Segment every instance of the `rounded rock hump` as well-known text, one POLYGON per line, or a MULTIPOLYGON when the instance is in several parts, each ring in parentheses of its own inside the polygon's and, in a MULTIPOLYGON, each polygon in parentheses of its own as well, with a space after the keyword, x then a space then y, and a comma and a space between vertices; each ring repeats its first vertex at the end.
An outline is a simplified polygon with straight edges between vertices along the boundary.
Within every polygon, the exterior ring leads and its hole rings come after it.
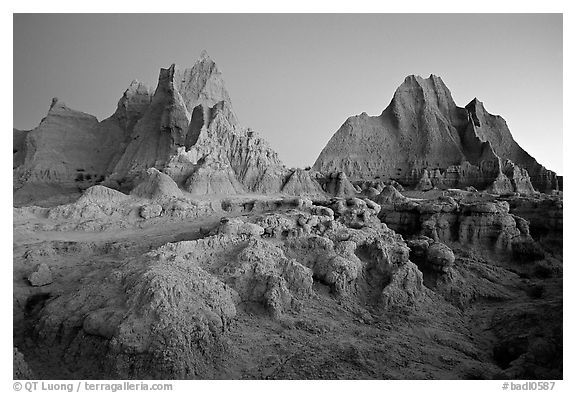
POLYGON ((127 195, 119 191, 103 186, 99 185, 95 185, 87 189, 79 199, 78 204, 94 203, 111 202, 120 202, 125 200, 129 197, 127 195))
POLYGON ((174 181, 167 175, 154 168, 149 168, 146 172, 143 181, 134 188, 130 194, 143 198, 152 199, 177 198, 182 196, 182 192, 174 181))

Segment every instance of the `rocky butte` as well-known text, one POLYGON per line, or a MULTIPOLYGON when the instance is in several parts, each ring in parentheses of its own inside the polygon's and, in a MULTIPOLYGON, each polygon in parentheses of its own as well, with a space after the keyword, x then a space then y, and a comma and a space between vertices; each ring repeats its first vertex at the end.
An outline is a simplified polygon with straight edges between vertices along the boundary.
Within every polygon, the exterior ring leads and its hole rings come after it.
POLYGON ((429 189, 433 187, 444 188, 463 188, 470 186, 480 189, 489 188, 498 193, 512 192, 531 193, 535 190, 546 192, 559 189, 556 173, 546 169, 516 143, 503 118, 487 113, 481 102, 475 98, 463 108, 456 105, 449 90, 440 77, 432 75, 426 79, 413 75, 407 77, 396 91, 391 102, 381 115, 372 118, 365 113, 348 118, 323 149, 314 165, 314 169, 321 172, 344 171, 352 180, 367 180, 371 179, 394 180, 405 186, 429 189))
POLYGON ((53 99, 46 116, 33 131, 13 130, 14 210, 13 279, 14 379, 562 379, 563 199, 556 174, 545 169, 515 143, 503 119, 488 113, 477 99, 463 108, 456 106, 441 78, 408 77, 380 117, 361 115, 348 119, 320 155, 313 169, 287 169, 264 139, 238 121, 218 66, 205 52, 189 69, 174 65, 161 69, 155 90, 134 80, 123 93, 113 114, 102 121, 53 99))
POLYGON ((59 190, 75 190, 102 183, 128 192, 148 168, 153 167, 168 174, 182 187, 194 194, 223 194, 253 191, 269 193, 280 192, 291 171, 284 167, 277 155, 253 130, 241 127, 232 110, 232 104, 219 71, 213 60, 204 52, 193 67, 181 69, 173 65, 160 71, 157 88, 153 92, 138 81, 132 82, 119 101, 117 110, 111 117, 100 122, 93 116, 70 109, 58 99, 54 99, 46 116, 37 128, 29 132, 14 130, 14 184, 17 199, 27 200, 36 193, 27 190, 50 187, 59 190))

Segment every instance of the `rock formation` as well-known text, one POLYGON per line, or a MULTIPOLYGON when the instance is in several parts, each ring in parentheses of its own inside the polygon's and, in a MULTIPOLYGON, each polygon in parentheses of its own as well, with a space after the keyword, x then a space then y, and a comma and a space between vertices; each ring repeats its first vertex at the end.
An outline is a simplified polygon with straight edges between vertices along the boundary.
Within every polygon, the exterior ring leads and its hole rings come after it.
POLYGON ((245 192, 244 186, 238 181, 234 172, 231 166, 226 158, 215 158, 212 154, 208 153, 205 157, 195 164, 196 168, 192 174, 187 178, 184 185, 184 189, 188 192, 194 195, 208 195, 212 194, 227 195, 231 195, 245 192))
POLYGON ((30 131, 25 131, 13 129, 13 169, 17 168, 24 163, 25 155, 25 143, 27 135, 30 131))
POLYGON ((333 196, 338 197, 348 197, 353 196, 357 193, 354 187, 344 172, 336 172, 332 173, 329 173, 321 180, 323 188, 327 193, 333 196))
POLYGON ((131 194, 143 198, 153 199, 176 198, 182 196, 182 192, 171 178, 167 175, 160 172, 156 168, 151 168, 147 170, 143 180, 132 190, 131 194))
POLYGON ((333 136, 314 164, 314 169, 324 173, 342 170, 353 180, 393 179, 403 184, 425 190, 433 187, 448 188, 472 186, 483 189, 498 181, 495 191, 528 193, 532 192, 532 186, 542 192, 558 189, 558 185, 555 173, 547 170, 521 148, 514 140, 504 120, 487 112, 476 98, 464 108, 458 107, 453 100, 450 91, 439 77, 432 75, 427 79, 410 75, 396 91, 391 102, 380 116, 370 117, 366 113, 349 118, 333 136))
POLYGON ((466 107, 472 121, 471 122, 475 135, 483 141, 490 141, 497 155, 504 160, 509 160, 527 171, 533 186, 541 192, 558 189, 558 184, 557 177, 555 173, 546 169, 516 143, 505 121, 502 117, 493 115, 486 111, 482 102, 475 98, 466 107))
POLYGON ((14 158, 16 189, 27 183, 38 184, 54 184, 66 188, 83 189, 103 181, 110 171, 110 167, 119 157, 134 126, 150 102, 150 93, 147 87, 134 80, 119 101, 116 113, 101 122, 91 115, 71 109, 58 99, 54 98, 47 115, 35 129, 29 132, 14 131, 14 158))
POLYGON ((54 97, 47 115, 41 122, 40 125, 26 135, 24 149, 25 153, 24 162, 16 170, 18 183, 58 183, 73 187, 77 183, 91 182, 105 173, 106 165, 99 157, 99 151, 95 148, 99 142, 98 136, 95 132, 98 122, 94 116, 68 108, 64 103, 54 97))
POLYGON ((287 194, 294 195, 299 195, 318 196, 324 194, 322 189, 319 183, 311 176, 309 171, 304 170, 300 169, 295 169, 289 176, 286 182, 282 188, 282 192, 287 194))
POLYGON ((34 375, 24 357, 20 351, 15 347, 13 349, 13 379, 18 380, 28 380, 35 379, 34 375))
POLYGON ((43 263, 37 266, 35 270, 29 275, 28 280, 32 286, 42 286, 51 284, 53 282, 53 278, 49 266, 43 263))
POLYGON ((476 100, 467 108, 457 108, 441 79, 408 77, 380 118, 363 115, 349 119, 320 157, 318 170, 287 169, 255 131, 240 127, 216 64, 204 53, 192 68, 162 68, 155 93, 135 80, 124 93, 113 116, 100 122, 55 100, 47 116, 34 131, 13 131, 13 163, 16 194, 56 194, 56 198, 13 209, 13 354, 15 378, 62 379, 479 379, 562 379, 562 192, 534 193, 534 189, 554 189, 556 179, 514 143, 502 119, 488 114, 476 100), (399 182, 414 189, 405 191, 399 182))
POLYGON ((132 82, 119 101, 115 114, 100 122, 92 116, 69 108, 55 98, 46 117, 37 128, 31 131, 13 131, 13 159, 15 190, 29 184, 45 184, 77 190, 82 190, 99 183, 129 192, 149 168, 155 168, 171 176, 179 186, 195 194, 239 193, 246 191, 265 193, 279 193, 292 173, 285 168, 269 145, 252 130, 241 127, 232 110, 231 102, 220 73, 214 62, 205 52, 192 68, 179 69, 174 65, 160 71, 158 85, 153 94, 148 87, 137 81, 132 82))
POLYGON ((509 213, 510 208, 508 202, 490 201, 458 202, 450 196, 444 196, 431 200, 412 200, 403 196, 392 187, 388 185, 376 199, 381 206, 378 217, 391 228, 407 237, 416 236, 425 236, 437 242, 452 244, 507 259, 514 259, 518 261, 534 260, 544 256, 542 250, 534 241, 524 220, 509 213))
POLYGON ((125 151, 114 168, 110 179, 120 184, 131 184, 140 173, 150 167, 154 167, 168 174, 180 185, 195 193, 239 192, 243 189, 238 182, 248 190, 260 192, 279 192, 287 174, 276 153, 253 130, 241 128, 232 110, 231 102, 216 64, 204 53, 191 69, 179 70, 175 65, 161 70, 157 88, 150 105, 143 115, 142 120, 135 125, 132 138, 125 151))

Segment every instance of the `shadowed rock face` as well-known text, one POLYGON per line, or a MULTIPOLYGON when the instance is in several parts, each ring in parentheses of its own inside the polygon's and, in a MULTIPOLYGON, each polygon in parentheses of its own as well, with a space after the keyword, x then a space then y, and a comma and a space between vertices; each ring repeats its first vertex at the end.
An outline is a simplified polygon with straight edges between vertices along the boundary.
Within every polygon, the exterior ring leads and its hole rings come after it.
POLYGON ((29 131, 25 131, 21 130, 13 129, 13 170, 24 163, 25 153, 25 145, 26 137, 29 131))
POLYGON ((482 102, 475 98, 465 107, 474 121, 472 123, 475 134, 483 141, 490 141, 497 155, 504 160, 508 160, 524 169, 528 171, 532 183, 535 188, 541 191, 545 191, 558 189, 558 183, 556 174, 552 171, 546 169, 516 143, 505 121, 502 117, 493 115, 486 111, 482 102))
POLYGON ((436 182, 431 182, 431 186, 448 187, 459 187, 472 186, 485 188, 497 179, 502 172, 510 181, 513 192, 531 193, 533 188, 526 183, 529 179, 538 191, 557 190, 558 184, 555 173, 547 170, 539 164, 515 142, 504 120, 487 112, 476 98, 464 108, 458 107, 453 100, 450 91, 439 77, 432 75, 427 79, 410 75, 396 91, 391 102, 380 116, 372 117, 364 113, 358 116, 350 117, 335 134, 321 153, 313 167, 324 174, 342 170, 353 180, 377 179, 393 179, 410 186, 417 186, 424 177, 422 187, 428 187, 427 177, 435 171, 436 182), (505 171, 503 167, 506 160, 518 166, 518 170, 505 171))
POLYGON ((528 223, 525 219, 509 213, 510 207, 507 202, 499 201, 485 202, 479 201, 469 202, 457 201, 453 198, 446 195, 430 200, 412 200, 403 196, 392 187, 388 186, 374 200, 380 204, 379 218, 391 228, 405 236, 425 236, 433 240, 481 251, 495 257, 520 261, 537 259, 543 257, 543 252, 530 235, 528 223))

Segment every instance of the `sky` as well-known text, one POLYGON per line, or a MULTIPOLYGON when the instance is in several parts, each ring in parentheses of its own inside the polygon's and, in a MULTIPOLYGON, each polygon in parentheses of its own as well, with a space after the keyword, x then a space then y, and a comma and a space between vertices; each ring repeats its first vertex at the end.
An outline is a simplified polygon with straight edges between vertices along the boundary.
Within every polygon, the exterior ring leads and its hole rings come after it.
POLYGON ((52 97, 58 97, 70 107, 95 115, 100 120, 110 116, 123 92, 134 78, 156 88, 159 69, 175 63, 183 67, 192 66, 205 48, 222 73, 237 116, 242 125, 258 131, 278 153, 286 166, 302 167, 312 165, 330 138, 348 117, 364 112, 378 116, 391 100, 395 90, 407 75, 439 75, 451 91, 456 104, 463 107, 476 96, 490 113, 500 115, 505 119, 516 141, 543 165, 562 174, 562 14, 141 14, 14 14, 13 79, 14 128, 33 129, 47 113, 52 97))

